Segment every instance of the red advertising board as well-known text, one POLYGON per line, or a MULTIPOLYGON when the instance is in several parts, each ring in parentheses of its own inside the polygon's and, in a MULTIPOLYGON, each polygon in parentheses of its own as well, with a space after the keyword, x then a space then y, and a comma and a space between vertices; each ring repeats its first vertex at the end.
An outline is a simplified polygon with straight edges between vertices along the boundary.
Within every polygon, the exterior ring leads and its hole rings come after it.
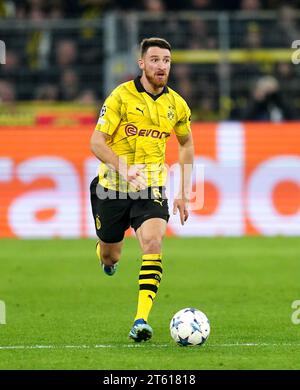
MULTIPOLYGON (((210 236, 218 235, 235 236, 259 234, 264 235, 300 235, 300 123, 271 124, 267 123, 217 123, 193 123, 193 133, 195 145, 195 168, 201 167, 201 175, 194 179, 204 181, 199 187, 195 181, 194 187, 205 190, 191 205, 190 219, 184 227, 180 225, 178 216, 171 216, 168 232, 175 235, 210 236)), ((0 126, 0 237, 83 237, 94 236, 94 228, 89 203, 89 182, 96 174, 97 162, 90 152, 89 141, 93 128, 92 124, 83 122, 64 125, 54 124, 48 121, 30 126, 0 126)), ((177 143, 174 134, 168 142, 166 162, 171 170, 177 160, 177 143)), ((170 205, 174 195, 170 194, 170 205)))

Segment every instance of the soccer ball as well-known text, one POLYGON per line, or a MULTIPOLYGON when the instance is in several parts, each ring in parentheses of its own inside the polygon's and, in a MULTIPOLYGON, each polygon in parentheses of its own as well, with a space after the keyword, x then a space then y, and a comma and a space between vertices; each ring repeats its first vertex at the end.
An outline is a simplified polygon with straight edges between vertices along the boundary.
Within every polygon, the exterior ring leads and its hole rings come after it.
POLYGON ((208 337, 210 333, 210 324, 208 319, 204 313, 194 308, 186 308, 179 311, 175 314, 171 320, 170 325, 170 330, 171 336, 176 343, 181 346, 193 346, 200 345, 204 344, 208 337))

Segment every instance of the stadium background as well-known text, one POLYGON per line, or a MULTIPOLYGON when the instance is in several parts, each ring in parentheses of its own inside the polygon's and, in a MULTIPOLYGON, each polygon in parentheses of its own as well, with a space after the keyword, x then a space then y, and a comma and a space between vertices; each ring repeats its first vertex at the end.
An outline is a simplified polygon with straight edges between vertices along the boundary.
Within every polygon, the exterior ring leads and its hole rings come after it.
MULTIPOLYGON (((146 1, 88 0, 73 1, 55 0, 0 0, 0 173, 0 369, 132 369, 136 370, 261 369, 300 369, 299 340, 300 307, 299 292, 300 212, 300 99, 299 88, 300 56, 294 41, 300 39, 300 1, 261 0, 236 0, 220 2, 215 0, 150 0, 146 1), (95 255, 95 237, 89 203, 89 181, 95 175, 97 164, 89 149, 89 140, 105 97, 116 84, 135 76, 138 44, 142 38, 155 35, 164 37, 172 43, 174 58, 170 84, 186 98, 192 109, 196 156, 196 163, 204 167, 204 204, 192 208, 189 221, 183 228, 175 216, 171 217, 164 245, 164 277, 150 318, 154 331, 153 340, 139 346, 128 342, 128 334, 136 308, 137 282, 141 259, 137 239, 126 238, 118 272, 110 279, 102 273, 95 255), (211 336, 201 349, 178 348, 170 338, 169 325, 172 314, 185 307, 196 307, 205 312, 211 323, 211 336), (3 54, 3 42, 6 47, 5 64, 3 54)), ((177 159, 176 139, 170 138, 166 161, 171 167, 177 159)))

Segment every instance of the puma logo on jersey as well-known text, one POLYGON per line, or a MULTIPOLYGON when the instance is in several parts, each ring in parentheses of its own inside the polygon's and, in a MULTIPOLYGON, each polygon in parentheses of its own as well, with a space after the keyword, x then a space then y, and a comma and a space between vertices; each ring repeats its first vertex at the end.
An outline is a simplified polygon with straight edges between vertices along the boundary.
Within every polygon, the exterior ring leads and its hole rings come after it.
POLYGON ((144 111, 141 109, 137 107, 136 106, 136 110, 140 111, 144 116, 144 111))

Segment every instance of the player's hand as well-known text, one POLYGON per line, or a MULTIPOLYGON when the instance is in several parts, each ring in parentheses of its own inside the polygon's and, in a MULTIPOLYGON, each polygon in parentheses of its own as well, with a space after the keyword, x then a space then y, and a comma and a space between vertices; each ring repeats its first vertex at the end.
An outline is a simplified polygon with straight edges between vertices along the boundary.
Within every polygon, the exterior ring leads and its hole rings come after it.
POLYGON ((173 205, 173 215, 175 215, 177 214, 177 210, 179 210, 181 224, 184 225, 184 224, 187 220, 189 215, 188 208, 188 202, 187 200, 179 199, 175 199, 173 205))
POLYGON ((147 180, 145 175, 143 171, 142 170, 145 166, 145 164, 138 164, 132 166, 128 169, 127 174, 126 180, 134 189, 138 191, 147 188, 147 180))

